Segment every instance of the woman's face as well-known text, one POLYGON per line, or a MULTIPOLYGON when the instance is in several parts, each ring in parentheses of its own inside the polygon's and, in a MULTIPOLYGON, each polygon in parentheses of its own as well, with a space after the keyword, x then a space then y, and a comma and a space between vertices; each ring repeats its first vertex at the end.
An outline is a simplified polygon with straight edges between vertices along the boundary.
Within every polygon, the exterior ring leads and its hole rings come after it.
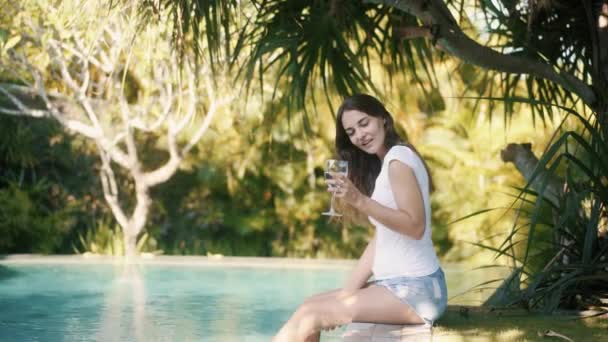
POLYGON ((348 110, 343 112, 342 119, 342 124, 353 145, 354 145, 363 151, 370 154, 376 154, 382 158, 386 152, 386 149, 384 145, 385 136, 386 132, 384 126, 384 120, 383 118, 371 116, 363 112, 356 110, 348 110))

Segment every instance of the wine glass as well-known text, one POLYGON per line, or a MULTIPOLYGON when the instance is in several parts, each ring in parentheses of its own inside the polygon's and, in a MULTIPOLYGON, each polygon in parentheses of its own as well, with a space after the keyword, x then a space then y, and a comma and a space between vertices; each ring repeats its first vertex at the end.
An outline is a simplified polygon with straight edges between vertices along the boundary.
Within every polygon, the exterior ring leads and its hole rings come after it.
MULTIPOLYGON (((333 179, 335 175, 339 175, 348 176, 348 162, 344 160, 329 159, 326 163, 325 171, 324 175, 326 180, 329 179, 333 179)), ((333 204, 334 204, 335 191, 332 186, 330 189, 332 194, 329 211, 321 213, 322 215, 331 216, 342 216, 341 214, 335 211, 333 204)))

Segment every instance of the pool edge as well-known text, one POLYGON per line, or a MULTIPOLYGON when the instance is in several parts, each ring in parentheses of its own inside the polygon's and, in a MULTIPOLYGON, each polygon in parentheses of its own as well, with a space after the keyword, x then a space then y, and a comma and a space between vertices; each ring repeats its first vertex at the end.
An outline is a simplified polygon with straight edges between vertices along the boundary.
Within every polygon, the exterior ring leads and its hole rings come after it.
POLYGON ((0 265, 31 264, 119 264, 125 263, 130 264, 158 265, 193 266, 249 267, 272 268, 308 268, 312 269, 327 268, 335 269, 350 268, 355 265, 356 260, 344 259, 310 259, 270 257, 193 256, 145 255, 128 258, 99 255, 52 255, 30 254, 9 254, 7 255, 0 255, 0 265))

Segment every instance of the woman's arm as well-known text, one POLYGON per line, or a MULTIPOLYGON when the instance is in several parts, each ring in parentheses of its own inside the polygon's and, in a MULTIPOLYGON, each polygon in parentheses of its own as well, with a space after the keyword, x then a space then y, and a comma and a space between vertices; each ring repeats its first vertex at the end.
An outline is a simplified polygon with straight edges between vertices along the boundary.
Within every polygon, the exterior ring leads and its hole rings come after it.
POLYGON ((391 229, 416 239, 421 239, 423 235, 425 227, 425 216, 423 200, 414 172, 409 166, 397 160, 392 160, 389 165, 389 181, 397 205, 397 209, 392 209, 384 206, 359 192, 356 188, 347 178, 343 177, 339 178, 340 183, 337 185, 342 189, 337 191, 337 195, 353 205, 357 209, 366 215, 372 217, 387 227, 391 229))
POLYGON ((343 290, 348 292, 356 290, 363 288, 371 276, 372 274, 372 269, 373 261, 375 250, 375 242, 376 240, 375 235, 370 241, 364 251, 350 275, 343 288, 343 290))

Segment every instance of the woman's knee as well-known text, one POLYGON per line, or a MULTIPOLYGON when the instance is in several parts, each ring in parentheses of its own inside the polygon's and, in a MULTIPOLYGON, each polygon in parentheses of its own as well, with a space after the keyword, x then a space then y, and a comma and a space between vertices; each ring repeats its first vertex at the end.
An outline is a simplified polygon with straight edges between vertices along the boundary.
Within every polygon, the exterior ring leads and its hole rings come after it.
POLYGON ((305 299, 304 303, 309 303, 321 301, 325 301, 329 299, 333 299, 339 297, 342 290, 340 289, 336 289, 338 290, 334 290, 317 294, 309 297, 305 299))
POLYGON ((309 302, 305 302, 298 308, 294 314, 294 316, 299 326, 303 327, 306 330, 320 330, 329 326, 333 322, 337 320, 334 319, 335 313, 324 303, 311 301, 309 302))
POLYGON ((309 307, 307 308, 312 316, 316 318, 318 323, 322 329, 335 328, 335 327, 350 323, 353 321, 354 315, 353 311, 349 307, 349 305, 345 304, 343 299, 335 298, 322 303, 314 303, 309 307))
POLYGON ((313 302, 307 299, 300 305, 292 315, 292 320, 293 320, 299 323, 303 318, 311 315, 312 313, 312 304, 313 302))
POLYGON ((295 313, 295 315, 301 318, 306 318, 310 319, 320 315, 322 310, 322 306, 320 301, 310 300, 311 301, 306 301, 299 306, 295 313))

